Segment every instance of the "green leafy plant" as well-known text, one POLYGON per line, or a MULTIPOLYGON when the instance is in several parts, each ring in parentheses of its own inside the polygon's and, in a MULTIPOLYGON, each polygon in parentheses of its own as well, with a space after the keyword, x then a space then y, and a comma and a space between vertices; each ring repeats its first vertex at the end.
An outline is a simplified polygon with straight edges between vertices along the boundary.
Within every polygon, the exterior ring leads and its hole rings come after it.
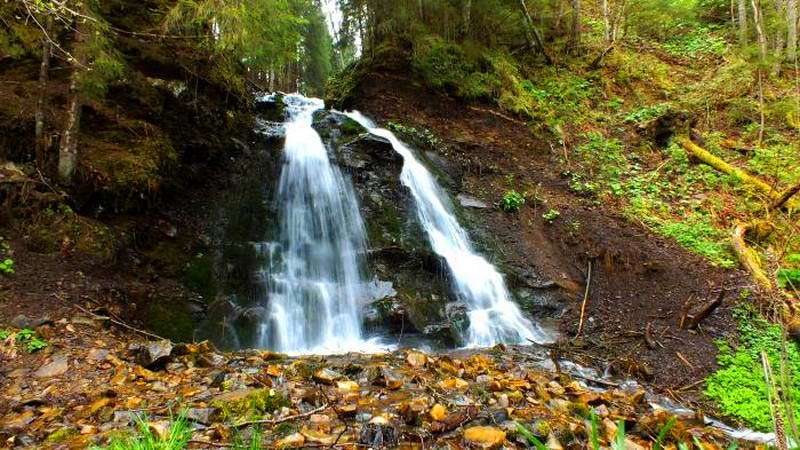
POLYGON ((2 273, 8 275, 15 273, 14 264, 14 260, 10 258, 6 258, 1 261, 0 262, 0 273, 2 273))
POLYGON ((622 419, 617 422, 617 428, 615 436, 611 446, 613 450, 627 450, 626 440, 625 423, 622 419))
POLYGON ((515 212, 519 210, 524 205, 525 201, 524 195, 514 190, 506 191, 501 200, 500 206, 503 211, 510 212, 515 212))
POLYGON ((665 103, 640 108, 629 113, 623 120, 626 123, 634 123, 639 124, 647 122, 663 115, 670 109, 670 105, 665 103))
POLYGON ((539 439, 526 427, 520 423, 516 422, 516 430, 529 444, 533 446, 538 450, 547 450, 548 447, 539 439))
MULTIPOLYGON (((785 382, 781 389, 783 393, 792 398, 800 397, 800 353, 795 343, 786 341, 781 327, 766 320, 751 308, 740 307, 733 311, 738 324, 739 337, 737 345, 725 341, 717 341, 719 351, 717 361, 720 368, 707 378, 705 394, 716 403, 723 413, 736 418, 758 431, 770 431, 773 426, 768 395, 760 353, 765 352, 773 372, 787 374, 781 378, 785 382)), ((785 405, 794 416, 800 414, 800 404, 785 405)))
POLYGON ((599 425, 599 419, 596 413, 593 410, 590 414, 590 424, 589 437, 590 445, 592 450, 600 450, 599 425))
POLYGON ((9 330, 1 329, 0 330, 0 340, 5 340, 9 338, 12 334, 9 330))
POLYGON ((135 435, 131 436, 113 437, 106 447, 92 447, 93 450, 181 450, 187 447, 189 441, 192 435, 192 430, 186 417, 186 413, 182 412, 178 417, 174 419, 166 433, 163 437, 157 436, 151 429, 145 416, 136 416, 137 430, 135 435))
POLYGON ((560 216, 560 212, 552 208, 545 212, 542 216, 546 223, 551 224, 560 216))
POLYGON ((658 434, 655 442, 653 446, 653 450, 662 450, 664 447, 664 443, 669 433, 675 425, 677 421, 676 417, 672 415, 667 421, 661 428, 658 434))
POLYGON ((790 288, 796 289, 800 289, 800 269, 781 268, 777 272, 776 276, 778 285, 783 289, 790 288))
MULTIPOLYGON (((14 339, 15 343, 22 344, 28 353, 33 353, 47 347, 48 343, 43 339, 36 335, 34 330, 26 328, 14 334, 14 339)), ((8 333, 6 338, 12 334, 8 333)))

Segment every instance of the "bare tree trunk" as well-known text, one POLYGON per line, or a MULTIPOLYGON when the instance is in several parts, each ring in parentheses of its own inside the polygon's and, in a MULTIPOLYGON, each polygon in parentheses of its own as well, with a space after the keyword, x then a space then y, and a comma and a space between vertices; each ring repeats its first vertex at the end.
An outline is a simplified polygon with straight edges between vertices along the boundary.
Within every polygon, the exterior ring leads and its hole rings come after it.
POLYGON ((471 26, 471 18, 472 0, 466 0, 464 3, 463 16, 462 33, 462 37, 465 38, 469 35, 471 26))
POLYGON ((76 170, 78 158, 78 135, 80 130, 81 114, 83 99, 79 87, 79 81, 80 71, 84 70, 86 63, 85 52, 80 48, 84 40, 85 30, 84 21, 76 19, 74 23, 74 49, 73 53, 76 58, 73 62, 72 73, 70 79, 67 114, 67 118, 61 138, 59 150, 58 165, 58 172, 59 180, 64 184, 71 184, 76 170))
POLYGON ((604 38, 607 43, 613 43, 612 38, 610 14, 608 0, 602 0, 602 8, 604 27, 604 38))
POLYGON ((572 6, 572 19, 571 42, 571 46, 574 52, 580 52, 581 38, 581 0, 571 0, 572 6))
POLYGON ((754 19, 759 47, 759 51, 760 59, 762 63, 765 61, 768 49, 766 36, 764 31, 763 16, 761 11, 760 0, 751 0, 754 15, 754 19))
MULTIPOLYGON (((39 96, 35 113, 35 151, 36 163, 39 168, 44 171, 47 165, 46 144, 44 136, 45 122, 45 111, 47 100, 47 87, 49 75, 50 64, 50 60, 52 49, 52 44, 47 36, 44 36, 42 40, 42 59, 40 67, 38 84, 39 96)), ((49 31, 52 27, 52 20, 49 15, 46 22, 46 29, 49 31)))
POLYGON ((788 28, 787 33, 787 57, 790 61, 794 61, 796 59, 797 51, 797 41, 798 37, 797 33, 798 19, 798 0, 787 0, 787 24, 788 28))
POLYGON ((69 104, 67 112, 67 119, 61 141, 59 150, 58 173, 60 181, 65 184, 70 184, 75 173, 77 162, 77 146, 78 134, 80 127, 80 123, 82 103, 81 95, 78 91, 78 76, 77 72, 80 68, 75 68, 71 78, 69 92, 69 104))
POLYGON ((738 13, 739 35, 740 42, 741 46, 747 45, 748 37, 748 24, 747 11, 746 0, 738 0, 738 13))
MULTIPOLYGON (((773 69, 773 74, 779 74, 783 60, 783 54, 784 40, 786 35, 782 27, 778 27, 776 31, 774 53, 775 61, 773 69)), ((786 17, 785 13, 786 9, 785 0, 775 0, 776 15, 779 20, 782 20, 786 17)))
POLYGON ((529 45, 537 51, 541 53, 545 59, 547 63, 552 65, 552 60, 547 53, 544 46, 543 40, 538 30, 535 25, 524 0, 520 0, 520 4, 527 26, 527 36, 529 41, 529 45))

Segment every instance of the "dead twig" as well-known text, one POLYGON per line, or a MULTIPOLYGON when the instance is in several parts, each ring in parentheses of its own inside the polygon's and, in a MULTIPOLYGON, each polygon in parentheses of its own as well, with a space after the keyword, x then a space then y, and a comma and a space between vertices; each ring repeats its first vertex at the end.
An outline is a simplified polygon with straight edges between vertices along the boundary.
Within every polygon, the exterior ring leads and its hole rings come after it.
POLYGON ((582 333, 585 315, 585 311, 588 300, 592 276, 592 262, 590 258, 588 261, 588 271, 587 278, 584 295, 581 307, 580 314, 579 323, 577 332, 576 337, 582 333))
MULTIPOLYGON (((114 324, 148 337, 160 340, 168 340, 165 338, 160 336, 134 327, 112 316, 106 316, 100 315, 90 311, 76 303, 71 304, 80 310, 96 319, 101 320, 107 320, 114 324)), ((63 301, 67 301, 60 297, 55 294, 52 294, 57 298, 63 301)))
POLYGON ((266 424, 273 425, 285 422, 304 418, 309 417, 314 414, 318 413, 328 408, 330 404, 326 404, 322 406, 314 409, 305 413, 287 416, 285 417, 273 419, 262 419, 250 421, 243 422, 232 425, 233 428, 240 428, 245 427, 251 425, 262 424, 266 424))
POLYGON ((689 369, 694 370, 694 366, 690 363, 688 359, 681 354, 680 352, 676 352, 676 355, 680 361, 686 365, 689 369))

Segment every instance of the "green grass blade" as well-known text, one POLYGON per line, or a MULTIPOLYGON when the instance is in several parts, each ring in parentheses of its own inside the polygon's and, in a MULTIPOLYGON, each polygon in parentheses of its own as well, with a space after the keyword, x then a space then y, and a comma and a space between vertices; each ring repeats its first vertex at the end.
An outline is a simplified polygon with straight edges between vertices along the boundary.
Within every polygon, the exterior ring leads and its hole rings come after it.
POLYGON ((653 446, 653 450, 662 450, 664 442, 667 436, 676 423, 676 416, 671 416, 660 430, 656 440, 653 446))
POLYGON ((517 432, 524 437, 529 444, 534 446, 538 450, 548 450, 548 447, 544 444, 526 427, 518 422, 515 422, 517 432))

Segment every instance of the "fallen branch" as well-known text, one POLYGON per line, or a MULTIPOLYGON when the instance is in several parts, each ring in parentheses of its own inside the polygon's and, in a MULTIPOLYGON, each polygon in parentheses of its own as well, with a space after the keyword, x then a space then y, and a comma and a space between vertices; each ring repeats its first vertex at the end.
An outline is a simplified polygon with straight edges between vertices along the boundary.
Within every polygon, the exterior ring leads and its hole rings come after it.
POLYGON ((484 108, 481 108, 473 106, 469 106, 469 109, 480 112, 492 114, 493 115, 511 122, 521 125, 526 125, 525 122, 515 119, 507 115, 503 114, 499 112, 484 108))
POLYGON ((676 355, 680 361, 684 363, 689 369, 694 370, 694 366, 679 352, 676 352, 676 355))
POLYGON ((766 291, 772 291, 773 287, 772 283, 762 268, 757 254, 751 249, 747 245, 745 241, 745 235, 750 228, 755 225, 752 223, 746 224, 738 223, 732 234, 732 246, 741 264, 749 272, 756 283, 766 291))
MULTIPOLYGON (((775 202, 779 202, 786 193, 782 194, 777 191, 764 181, 730 164, 694 143, 687 136, 680 136, 675 140, 694 157, 704 163, 724 173, 734 176, 743 182, 757 189, 765 194, 775 202)), ((791 194, 781 205, 785 203, 789 209, 794 210, 800 207, 797 202, 790 200, 791 194)))
POLYGON ((721 305, 726 292, 726 290, 722 289, 716 298, 703 304, 698 309, 687 314, 686 319, 687 319, 684 323, 686 329, 692 329, 697 327, 701 321, 707 317, 720 305, 721 305))
MULTIPOLYGON (((84 308, 76 303, 72 303, 76 308, 98 320, 107 320, 117 325, 127 329, 143 335, 149 337, 159 340, 169 340, 157 335, 134 327, 114 317, 100 315, 92 312, 84 308)), ((64 300, 63 298, 59 297, 54 294, 55 297, 64 300)))
POLYGON ((589 70, 595 70, 599 68, 600 64, 605 57, 612 51, 615 46, 615 43, 613 43, 609 46, 594 59, 588 66, 589 70))
POLYGON ((581 307, 578 329, 577 332, 576 337, 580 335, 582 331, 584 322, 585 315, 585 311, 589 296, 589 293, 592 276, 592 264, 591 259, 588 262, 588 272, 584 295, 581 307))
POLYGON ((800 191, 800 182, 794 186, 789 188, 782 193, 779 198, 775 200, 775 202, 771 205, 770 209, 775 210, 781 208, 785 204, 796 194, 800 191))
POLYGON ((233 428, 240 428, 251 425, 264 424, 274 425, 285 422, 304 418, 309 417, 314 414, 318 413, 328 408, 330 404, 325 404, 322 406, 312 410, 305 413, 288 416, 280 418, 272 419, 264 419, 248 421, 239 423, 232 425, 233 428))

